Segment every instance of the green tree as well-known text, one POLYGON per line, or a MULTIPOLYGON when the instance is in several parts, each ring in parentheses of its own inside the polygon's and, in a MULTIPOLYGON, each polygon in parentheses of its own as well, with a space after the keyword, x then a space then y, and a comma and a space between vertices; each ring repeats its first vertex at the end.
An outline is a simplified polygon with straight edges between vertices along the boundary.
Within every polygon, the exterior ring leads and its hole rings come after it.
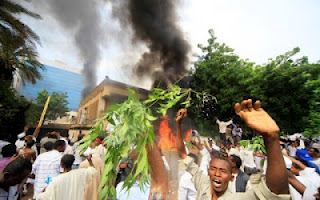
POLYGON ((33 13, 22 6, 9 0, 2 0, 0 3, 0 69, 1 79, 11 81, 15 72, 19 73, 22 78, 23 84, 27 81, 29 81, 34 84, 37 79, 41 78, 39 71, 40 69, 44 69, 43 65, 40 64, 37 59, 37 53, 35 48, 35 44, 39 42, 39 38, 36 33, 32 31, 29 27, 17 19, 17 15, 23 14, 36 19, 42 18, 37 14, 33 13))
POLYGON ((10 83, 6 81, 0 79, 0 139, 6 138, 13 142, 16 140, 16 135, 23 130, 23 126, 25 125, 25 117, 24 112, 29 108, 30 104, 24 97, 19 95, 14 89, 10 87, 10 83))
POLYGON ((306 127, 304 133, 304 135, 308 137, 313 136, 320 136, 320 78, 319 78, 316 80, 309 81, 306 83, 306 87, 312 87, 312 95, 313 97, 309 102, 310 111, 308 116, 304 118, 305 123, 306 127))
POLYGON ((191 84, 191 87, 199 91, 204 91, 215 96, 217 99, 217 104, 213 101, 203 102, 197 102, 197 100, 193 101, 193 106, 189 109, 192 113, 191 116, 196 122, 195 124, 202 130, 201 133, 206 131, 200 127, 207 127, 211 130, 215 127, 214 116, 216 116, 220 119, 225 120, 229 119, 234 115, 234 111, 233 107, 235 103, 247 98, 249 98, 248 93, 250 95, 249 86, 252 82, 254 63, 249 62, 246 60, 241 59, 235 54, 233 49, 229 47, 225 44, 221 44, 216 41, 217 38, 214 35, 214 33, 211 29, 209 32, 210 36, 207 46, 199 45, 199 47, 202 51, 202 55, 198 57, 198 61, 195 62, 195 70, 193 74, 193 80, 191 84))
POLYGON ((271 59, 269 63, 263 66, 260 66, 255 69, 255 85, 251 87, 252 93, 251 93, 254 98, 261 99, 265 108, 278 123, 283 132, 291 134, 298 132, 303 132, 307 126, 306 121, 310 116, 310 112, 314 112, 317 106, 315 105, 317 100, 319 103, 319 96, 315 95, 313 90, 317 89, 317 84, 313 81, 319 79, 320 73, 320 64, 310 64, 306 56, 295 60, 292 58, 301 50, 298 48, 294 48, 293 50, 289 51, 282 55, 276 57, 276 59, 271 59))
MULTIPOLYGON (((54 120, 58 118, 59 117, 65 116, 66 112, 68 112, 68 101, 65 99, 68 97, 66 93, 62 93, 52 92, 50 101, 45 117, 46 120, 54 120)), ((37 123, 37 122, 40 118, 45 104, 49 95, 49 92, 45 89, 40 92, 39 92, 35 101, 30 107, 30 108, 27 112, 27 124, 31 125, 37 123)))
POLYGON ((217 42, 212 30, 209 30, 210 36, 207 46, 199 45, 202 51, 202 55, 200 56, 195 64, 195 69, 193 76, 192 88, 199 90, 203 90, 215 96, 218 102, 216 105, 211 103, 207 104, 199 102, 193 102, 196 106, 191 107, 191 111, 199 126, 211 124, 216 127, 213 121, 214 115, 224 120, 229 119, 233 114, 233 107, 235 102, 239 102, 244 99, 251 98, 254 100, 261 99, 263 106, 278 123, 283 132, 291 134, 297 132, 305 132, 306 134, 313 135, 319 133, 319 121, 320 117, 319 110, 319 88, 320 64, 313 64, 309 63, 308 58, 304 57, 294 60, 293 58, 301 49, 296 48, 272 59, 265 65, 258 65, 239 58, 239 56, 235 55, 232 49, 225 45, 217 42))

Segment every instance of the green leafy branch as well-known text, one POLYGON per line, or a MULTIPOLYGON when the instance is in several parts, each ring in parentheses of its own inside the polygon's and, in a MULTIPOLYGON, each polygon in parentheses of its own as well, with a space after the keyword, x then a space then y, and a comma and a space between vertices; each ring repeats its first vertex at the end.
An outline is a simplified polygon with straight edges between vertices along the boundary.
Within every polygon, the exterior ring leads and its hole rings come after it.
POLYGON ((175 105, 180 101, 182 100, 184 101, 180 103, 180 105, 184 105, 185 108, 189 108, 191 105, 191 94, 193 93, 197 99, 203 102, 203 104, 209 99, 213 99, 217 101, 215 97, 205 92, 200 93, 190 88, 186 89, 180 87, 176 85, 172 85, 172 86, 165 90, 160 88, 155 88, 153 93, 149 95, 148 99, 144 101, 144 105, 151 107, 157 103, 159 103, 159 108, 157 108, 157 112, 163 115, 165 115, 167 110, 171 108, 175 105), (163 102, 164 101, 167 103, 160 103, 158 102, 163 102))
POLYGON ((263 138, 260 136, 255 136, 257 137, 253 137, 252 140, 242 140, 240 141, 240 145, 246 148, 248 148, 253 151, 255 152, 259 152, 261 150, 265 155, 267 154, 266 149, 265 147, 263 138))
POLYGON ((96 120, 96 123, 89 133, 89 135, 81 140, 82 144, 79 148, 83 152, 87 149, 92 142, 99 136, 104 136, 104 144, 107 152, 104 158, 104 162, 105 164, 99 189, 100 195, 100 199, 104 199, 106 197, 111 197, 116 198, 116 191, 114 187, 117 175, 117 167, 123 159, 132 154, 136 154, 138 158, 134 161, 133 168, 134 169, 124 181, 123 189, 129 190, 138 179, 140 188, 149 182, 149 174, 151 170, 149 166, 146 148, 147 145, 152 145, 155 138, 155 134, 153 128, 153 123, 157 118, 153 114, 150 107, 157 105, 156 112, 160 114, 165 115, 168 109, 176 105, 179 101, 183 101, 181 104, 188 108, 191 104, 191 93, 195 93, 197 98, 208 98, 208 96, 214 97, 208 94, 195 92, 191 89, 183 89, 176 85, 172 85, 165 90, 156 87, 150 95, 148 99, 142 102, 136 98, 134 90, 129 89, 130 95, 126 101, 120 104, 113 105, 104 115, 103 117, 96 120), (106 122, 110 123, 115 128, 106 136, 104 128, 106 122))

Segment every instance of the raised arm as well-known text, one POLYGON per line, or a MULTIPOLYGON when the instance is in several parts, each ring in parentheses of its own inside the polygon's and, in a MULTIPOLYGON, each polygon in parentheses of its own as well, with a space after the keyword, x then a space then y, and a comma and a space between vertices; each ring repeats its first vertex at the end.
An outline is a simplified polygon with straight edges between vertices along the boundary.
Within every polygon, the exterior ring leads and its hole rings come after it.
POLYGON ((220 119, 219 121, 218 117, 214 117, 215 122, 218 124, 220 124, 220 119))
POLYGON ((40 127, 37 125, 34 131, 32 136, 35 138, 37 138, 40 130, 40 127))
POLYGON ((279 128, 276 123, 260 106, 260 101, 256 101, 253 108, 252 99, 242 101, 241 106, 239 103, 235 104, 235 110, 236 114, 242 118, 249 127, 258 132, 263 136, 267 152, 268 157, 266 177, 266 183, 268 187, 273 193, 278 194, 289 194, 288 175, 284 160, 281 152, 279 138, 279 128))
POLYGON ((227 121, 227 125, 231 125, 233 123, 233 119, 229 119, 231 120, 227 121))
POLYGON ((162 192, 162 193, 165 198, 168 194, 168 174, 163 161, 159 150, 155 143, 152 146, 148 145, 146 146, 148 157, 148 161, 152 171, 151 176, 151 196, 153 192, 162 192))
POLYGON ((177 114, 176 118, 177 134, 177 138, 176 142, 178 151, 178 153, 181 159, 185 159, 187 156, 187 155, 183 141, 181 130, 181 124, 183 120, 187 115, 187 110, 185 109, 180 109, 177 114))

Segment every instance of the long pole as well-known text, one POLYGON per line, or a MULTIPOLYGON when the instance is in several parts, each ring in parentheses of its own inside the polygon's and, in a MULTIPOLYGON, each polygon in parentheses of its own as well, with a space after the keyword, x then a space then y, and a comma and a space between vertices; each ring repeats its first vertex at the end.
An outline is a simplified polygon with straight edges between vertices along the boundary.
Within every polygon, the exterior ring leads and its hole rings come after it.
POLYGON ((44 107, 43 111, 41 115, 40 121, 39 121, 38 125, 39 129, 42 125, 44 118, 45 115, 50 101, 51 96, 48 96, 47 100, 44 107))

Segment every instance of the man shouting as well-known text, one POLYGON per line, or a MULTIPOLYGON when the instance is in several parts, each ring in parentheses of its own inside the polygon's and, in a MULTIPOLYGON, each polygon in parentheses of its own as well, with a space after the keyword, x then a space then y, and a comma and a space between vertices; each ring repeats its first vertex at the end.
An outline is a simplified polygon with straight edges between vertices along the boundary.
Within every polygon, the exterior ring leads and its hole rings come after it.
POLYGON ((258 132, 263 136, 268 156, 266 177, 259 174, 253 175, 249 178, 253 188, 243 193, 231 193, 227 191, 228 185, 230 180, 233 180, 232 167, 228 159, 221 157, 216 158, 210 161, 208 172, 208 176, 204 175, 197 165, 193 162, 192 158, 187 156, 182 139, 181 128, 181 123, 187 114, 185 109, 181 109, 177 114, 176 120, 177 126, 177 144, 179 156, 182 158, 188 172, 192 175, 192 180, 197 191, 197 200, 223 200, 227 199, 238 200, 252 200, 263 199, 267 200, 272 199, 290 199, 288 183, 288 175, 280 148, 279 137, 279 128, 275 122, 260 106, 260 101, 256 101, 253 108, 252 101, 249 99, 235 105, 235 113, 242 118, 250 128, 258 132))

